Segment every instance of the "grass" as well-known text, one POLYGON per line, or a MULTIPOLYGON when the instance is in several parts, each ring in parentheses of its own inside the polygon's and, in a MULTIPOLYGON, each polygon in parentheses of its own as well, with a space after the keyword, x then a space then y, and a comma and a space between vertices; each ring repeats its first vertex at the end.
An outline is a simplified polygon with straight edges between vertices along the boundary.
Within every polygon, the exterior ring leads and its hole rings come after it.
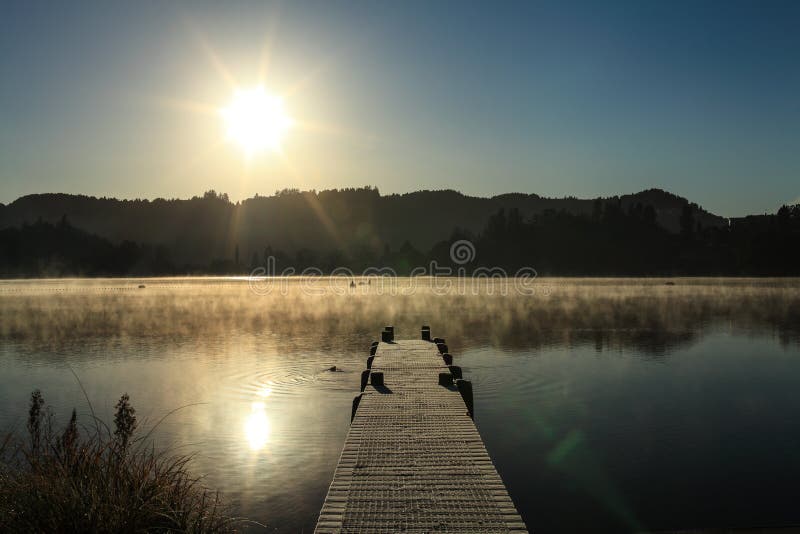
POLYGON ((37 389, 31 396, 26 439, 9 434, 0 443, 0 532, 191 532, 202 533, 235 532, 241 521, 228 515, 219 495, 203 486, 200 478, 193 476, 188 469, 191 456, 158 452, 148 443, 149 433, 138 437, 136 415, 127 395, 123 395, 117 404, 113 431, 94 416, 91 426, 79 427, 75 410, 66 426, 58 431, 54 427, 52 414, 37 389))

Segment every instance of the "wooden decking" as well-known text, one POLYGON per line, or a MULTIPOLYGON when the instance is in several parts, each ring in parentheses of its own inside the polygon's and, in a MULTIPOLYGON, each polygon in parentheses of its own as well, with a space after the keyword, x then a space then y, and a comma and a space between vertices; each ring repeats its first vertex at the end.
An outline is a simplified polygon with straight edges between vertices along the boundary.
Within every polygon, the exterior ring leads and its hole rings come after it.
MULTIPOLYGON (((440 373, 453 372, 457 377, 460 369, 446 367, 440 351, 447 348, 420 339, 380 343, 371 362, 371 374, 366 371, 362 380, 370 379, 360 397, 342 453, 317 523, 316 533, 382 532, 526 532, 525 527, 489 457, 458 388, 448 384, 448 376, 442 376, 445 385, 439 385, 440 373)), ((462 388, 471 402, 471 384, 463 383, 462 388)))

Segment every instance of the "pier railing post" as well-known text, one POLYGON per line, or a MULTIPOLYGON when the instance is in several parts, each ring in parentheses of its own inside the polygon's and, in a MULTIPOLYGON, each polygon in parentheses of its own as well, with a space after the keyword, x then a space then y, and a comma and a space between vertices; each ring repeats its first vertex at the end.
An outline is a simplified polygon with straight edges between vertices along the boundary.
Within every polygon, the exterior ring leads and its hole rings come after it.
POLYGON ((361 379, 360 391, 364 391, 369 379, 370 373, 370 371, 371 370, 367 369, 363 371, 362 370, 361 379))
POLYGON ((351 424, 354 419, 362 396, 360 393, 359 395, 355 396, 352 402, 351 420, 351 424))
POLYGON ((421 326, 421 339, 425 341, 431 341, 431 334, 430 327, 426 325, 421 326))
POLYGON ((449 368, 452 375, 453 375, 454 379, 461 379, 463 378, 462 371, 461 367, 452 365, 448 365, 449 368))
POLYGON ((384 386, 384 373, 382 372, 376 371, 371 373, 371 383, 373 387, 380 387, 384 386))
POLYGON ((456 380, 456 385, 465 403, 467 410, 469 416, 474 420, 474 411, 473 392, 472 385, 471 381, 460 379, 462 380, 456 380))

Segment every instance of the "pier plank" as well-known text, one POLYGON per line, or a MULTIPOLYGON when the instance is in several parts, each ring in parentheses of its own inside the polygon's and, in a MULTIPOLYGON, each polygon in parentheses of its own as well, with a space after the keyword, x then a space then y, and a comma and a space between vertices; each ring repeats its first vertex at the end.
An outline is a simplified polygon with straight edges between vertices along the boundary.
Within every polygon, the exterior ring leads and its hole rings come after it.
POLYGON ((397 532, 450 532, 521 533, 527 531, 492 463, 481 438, 456 386, 439 386, 439 374, 449 372, 436 345, 425 340, 401 340, 379 343, 373 359, 370 371, 383 373, 383 386, 374 387, 370 381, 363 391, 316 527, 316 533, 397 532))

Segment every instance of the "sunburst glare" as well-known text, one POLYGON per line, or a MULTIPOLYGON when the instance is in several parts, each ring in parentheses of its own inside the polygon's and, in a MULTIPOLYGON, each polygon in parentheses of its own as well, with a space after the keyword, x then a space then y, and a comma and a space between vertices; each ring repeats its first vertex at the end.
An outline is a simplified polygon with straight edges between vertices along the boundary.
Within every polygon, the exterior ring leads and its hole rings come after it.
POLYGON ((251 89, 237 89, 230 104, 219 111, 224 120, 228 139, 239 145, 249 157, 266 149, 275 151, 280 149, 282 141, 293 122, 286 109, 285 104, 282 98, 267 92, 263 87, 259 86, 251 89))

